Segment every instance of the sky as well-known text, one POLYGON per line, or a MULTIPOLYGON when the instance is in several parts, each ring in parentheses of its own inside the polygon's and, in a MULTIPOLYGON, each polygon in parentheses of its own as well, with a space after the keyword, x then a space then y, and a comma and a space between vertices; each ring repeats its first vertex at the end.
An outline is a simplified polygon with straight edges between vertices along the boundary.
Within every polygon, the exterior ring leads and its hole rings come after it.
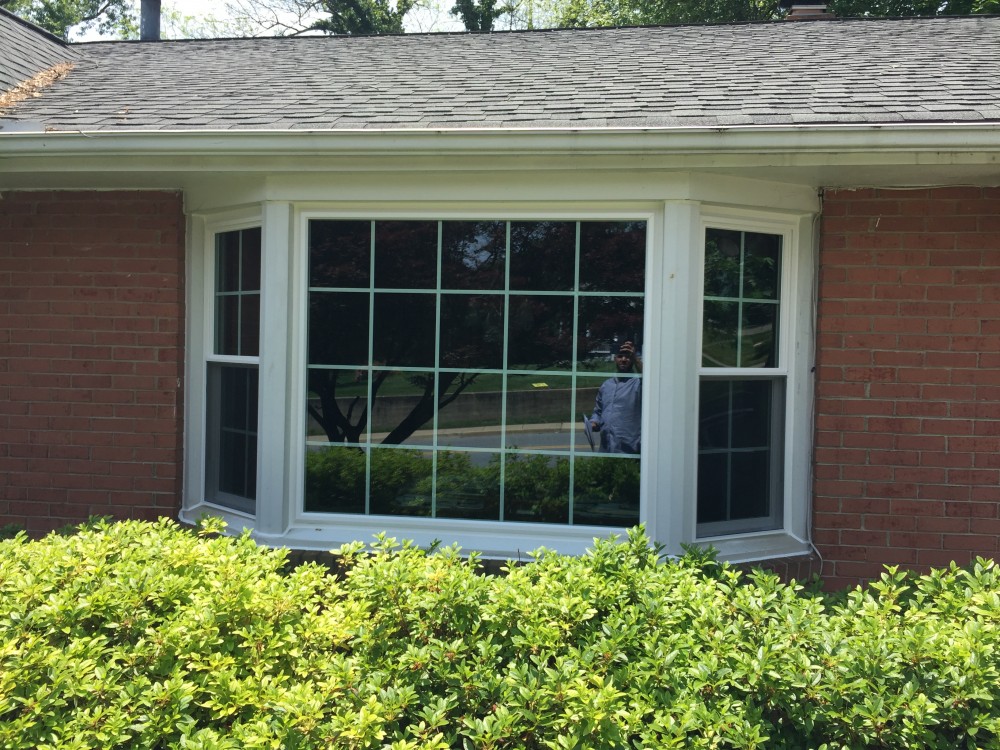
MULTIPOLYGON (((410 12, 405 20, 406 32, 459 31, 463 29, 461 23, 447 12, 451 0, 426 0, 425 7, 410 12)), ((161 0, 164 13, 171 9, 179 11, 183 15, 198 18, 212 16, 219 20, 228 18, 227 0, 161 0)), ((74 41, 95 41, 104 38, 94 28, 85 33, 71 33, 70 38, 74 41)), ((137 9, 140 1, 135 0, 137 9)))

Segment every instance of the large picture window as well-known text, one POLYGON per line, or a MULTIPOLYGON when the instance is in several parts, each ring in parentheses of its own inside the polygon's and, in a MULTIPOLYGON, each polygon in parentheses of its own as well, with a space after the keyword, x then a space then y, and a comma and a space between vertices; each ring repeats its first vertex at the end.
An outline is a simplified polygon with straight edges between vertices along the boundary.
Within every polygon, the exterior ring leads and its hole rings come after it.
POLYGON ((625 527, 639 522, 646 232, 644 221, 403 221, 315 219, 308 222, 308 303, 305 489, 303 510, 309 513, 376 515, 625 527))
POLYGON ((699 537, 778 528, 781 523, 781 510, 786 376, 782 369, 779 325, 781 308, 782 236, 772 234, 711 228, 706 230, 699 411, 697 520, 699 537))

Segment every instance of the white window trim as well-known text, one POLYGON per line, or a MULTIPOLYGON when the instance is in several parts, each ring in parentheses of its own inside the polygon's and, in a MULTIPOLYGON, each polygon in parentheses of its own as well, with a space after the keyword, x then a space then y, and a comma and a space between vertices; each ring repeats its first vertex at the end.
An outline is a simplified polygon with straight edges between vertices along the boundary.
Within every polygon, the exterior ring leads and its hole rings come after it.
POLYGON ((609 527, 434 519, 343 516, 302 512, 305 417, 304 410, 307 307, 307 224, 313 218, 468 220, 472 219, 639 220, 647 221, 646 311, 643 392, 643 451, 640 516, 651 537, 664 544, 668 552, 680 553, 682 543, 712 544, 723 558, 741 562, 808 553, 809 540, 814 282, 813 214, 737 208, 684 199, 653 203, 647 201, 513 204, 499 200, 456 209, 454 203, 336 203, 273 201, 239 211, 192 217, 190 227, 188 305, 189 342, 185 491, 181 520, 192 521, 205 512, 224 517, 234 532, 248 526, 263 544, 325 551, 355 538, 368 542, 381 530, 426 546, 438 540, 498 558, 520 558, 540 546, 576 555, 591 546, 594 538, 622 531, 609 527), (705 226, 782 234, 788 247, 782 281, 782 358, 787 375, 783 527, 775 530, 696 540, 697 421, 705 226), (212 343, 211 295, 214 289, 214 234, 255 225, 263 226, 262 259, 258 500, 256 517, 205 502, 205 365, 212 343))

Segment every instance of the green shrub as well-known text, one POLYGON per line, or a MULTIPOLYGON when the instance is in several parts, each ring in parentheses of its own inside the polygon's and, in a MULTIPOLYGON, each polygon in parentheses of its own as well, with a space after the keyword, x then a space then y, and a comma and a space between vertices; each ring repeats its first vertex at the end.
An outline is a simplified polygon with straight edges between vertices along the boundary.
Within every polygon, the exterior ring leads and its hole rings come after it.
POLYGON ((97 522, 75 534, 30 541, 23 535, 0 543, 0 748, 795 748, 992 748, 1000 745, 1000 574, 992 561, 916 576, 890 570, 872 587, 829 600, 761 572, 746 575, 703 554, 664 562, 639 529, 623 540, 599 540, 587 555, 575 558, 540 551, 529 565, 513 566, 502 576, 481 575, 475 556, 463 559, 453 547, 427 552, 380 537, 369 551, 356 544, 342 550, 346 574, 338 579, 312 563, 287 572, 285 552, 257 547, 249 537, 221 537, 213 524, 193 535, 164 520, 157 524, 97 522))

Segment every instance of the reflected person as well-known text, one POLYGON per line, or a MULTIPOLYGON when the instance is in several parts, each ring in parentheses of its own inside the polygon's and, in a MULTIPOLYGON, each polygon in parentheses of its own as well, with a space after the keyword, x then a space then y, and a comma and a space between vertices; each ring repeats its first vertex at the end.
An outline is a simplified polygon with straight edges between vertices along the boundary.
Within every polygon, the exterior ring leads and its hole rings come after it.
POLYGON ((616 368, 619 374, 605 381, 599 388, 593 413, 590 418, 591 429, 600 433, 600 452, 607 453, 640 454, 641 396, 641 378, 629 376, 636 371, 641 372, 642 366, 632 341, 625 341, 614 358, 616 368))

